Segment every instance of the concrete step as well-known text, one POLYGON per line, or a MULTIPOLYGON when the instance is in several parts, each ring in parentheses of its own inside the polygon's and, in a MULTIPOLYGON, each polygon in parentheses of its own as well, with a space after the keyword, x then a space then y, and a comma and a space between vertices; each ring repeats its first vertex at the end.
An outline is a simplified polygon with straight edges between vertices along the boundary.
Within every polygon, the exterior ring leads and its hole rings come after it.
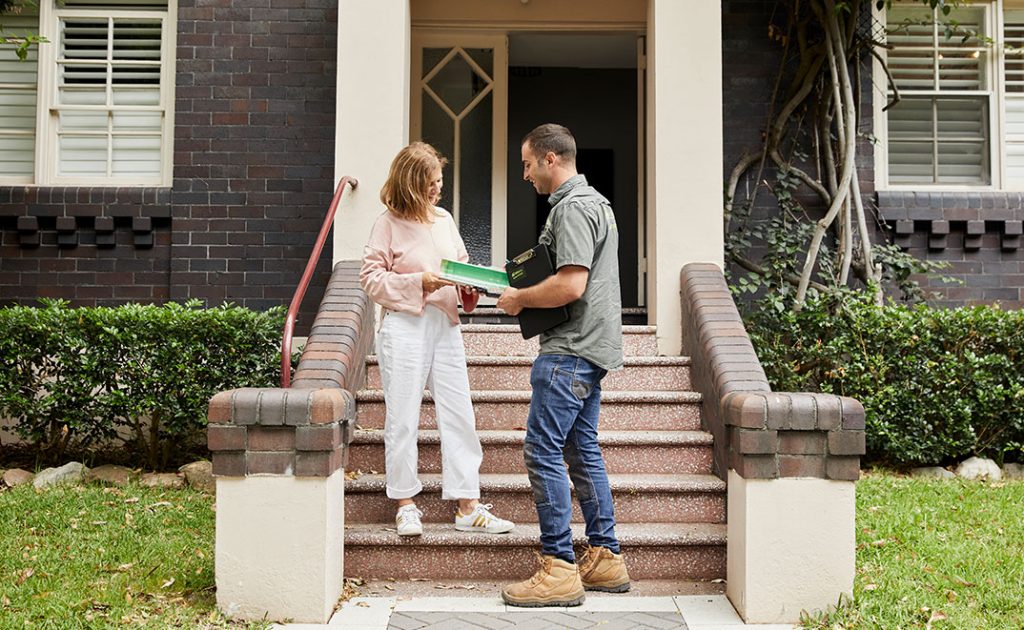
MULTIPOLYGON (((620 523, 654 522, 721 523, 725 521, 725 482, 713 475, 687 474, 620 474, 609 476, 614 501, 616 520, 620 523)), ((536 523, 537 515, 531 488, 526 474, 483 474, 480 480, 481 498, 484 503, 494 503, 494 514, 518 523, 536 523)), ((346 523, 392 523, 397 508, 394 501, 386 497, 384 474, 364 474, 355 479, 347 480, 345 486, 346 523)), ((441 499, 441 474, 424 474, 419 477, 425 489, 416 498, 417 505, 424 513, 423 522, 450 523, 457 504, 441 499)), ((574 522, 583 523, 578 504, 574 501, 574 522)))
MULTIPOLYGON (((626 357, 624 369, 608 373, 601 383, 604 391, 622 390, 677 391, 691 390, 689 357, 649 356, 635 357, 626 357)), ((468 356, 467 361, 471 390, 530 390, 530 373, 535 357, 517 356, 468 356)), ((367 358, 367 378, 366 389, 381 389, 381 383, 378 356, 372 355, 367 358)))
MULTIPOLYGON (((600 428, 606 430, 700 430, 700 409, 701 395, 695 392, 675 391, 614 391, 602 390, 602 402, 600 416, 600 428)), ((529 390, 517 391, 475 391, 471 393, 478 430, 502 430, 525 429, 531 395, 529 390)), ((361 429, 383 428, 385 419, 384 393, 379 390, 362 390, 357 393, 357 424, 361 429)), ((422 428, 436 428, 435 410, 430 394, 425 392, 420 414, 422 428)))
MULTIPOLYGON (((425 598, 445 598, 446 602, 453 600, 457 602, 470 598, 478 599, 482 605, 489 605, 498 598, 501 590, 511 582, 523 579, 522 575, 485 580, 414 578, 404 580, 386 579, 368 579, 358 588, 359 596, 396 598, 402 600, 425 598)), ((616 594, 588 591, 586 602, 591 604, 602 601, 623 610, 636 598, 705 595, 725 595, 725 584, 721 581, 716 582, 685 580, 641 580, 631 576, 631 589, 626 593, 616 594)), ((608 628, 621 626, 597 626, 598 630, 608 628)))
MULTIPOLYGON (((461 328, 467 355, 508 356, 536 356, 539 348, 539 336, 528 340, 523 339, 518 325, 494 324, 463 324, 461 328)), ((652 356, 658 354, 655 326, 623 326, 623 351, 626 356, 652 356)))
MULTIPOLYGON (((601 431, 598 438, 609 474, 660 474, 670 472, 677 474, 710 474, 712 462, 712 434, 700 431, 601 431)), ((482 443, 483 457, 480 473, 526 473, 522 452, 525 431, 484 431, 476 431, 482 443)), ((350 449, 347 470, 380 473, 384 472, 384 431, 361 429, 355 432, 350 449)), ((419 435, 419 472, 424 473, 441 473, 440 434, 435 430, 420 430, 419 435)))
MULTIPOLYGON (((468 580, 491 579, 526 579, 535 572, 537 565, 534 553, 539 550, 539 530, 536 524, 521 524, 508 534, 492 535, 456 532, 452 524, 427 523, 421 537, 398 537, 391 524, 388 529, 378 524, 354 524, 345 526, 345 576, 367 579, 386 578, 402 579, 419 578, 468 580)), ((616 527, 631 579, 710 580, 724 578, 726 567, 726 526, 722 524, 621 523, 616 527)), ((573 525, 574 541, 579 545, 585 542, 583 525, 573 525)))

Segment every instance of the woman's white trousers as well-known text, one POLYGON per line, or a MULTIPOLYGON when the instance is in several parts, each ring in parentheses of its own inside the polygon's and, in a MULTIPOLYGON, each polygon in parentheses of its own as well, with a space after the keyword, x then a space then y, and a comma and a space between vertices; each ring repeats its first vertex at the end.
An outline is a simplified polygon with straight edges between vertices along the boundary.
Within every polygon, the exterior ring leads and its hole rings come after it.
POLYGON ((421 316, 397 312, 386 312, 376 342, 386 408, 384 435, 387 497, 394 499, 411 498, 423 490, 418 475, 418 456, 417 441, 423 392, 428 388, 434 400, 441 446, 442 472, 442 499, 479 499, 479 470, 482 459, 481 445, 475 430, 475 418, 471 400, 464 348, 460 327, 451 324, 443 312, 428 305, 421 316))

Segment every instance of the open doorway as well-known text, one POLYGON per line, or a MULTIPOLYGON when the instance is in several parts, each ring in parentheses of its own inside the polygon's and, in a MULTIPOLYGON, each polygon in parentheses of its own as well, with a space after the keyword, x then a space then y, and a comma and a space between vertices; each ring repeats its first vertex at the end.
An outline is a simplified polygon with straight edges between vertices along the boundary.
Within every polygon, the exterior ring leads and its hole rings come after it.
POLYGON ((641 304, 639 234, 642 225, 638 209, 642 193, 638 120, 638 83, 638 42, 636 33, 510 33, 508 37, 508 144, 507 251, 510 256, 534 246, 550 209, 545 196, 538 196, 530 185, 522 180, 520 139, 539 123, 554 122, 564 125, 572 131, 577 141, 577 168, 593 186, 611 201, 619 230, 619 264, 623 307, 641 304))

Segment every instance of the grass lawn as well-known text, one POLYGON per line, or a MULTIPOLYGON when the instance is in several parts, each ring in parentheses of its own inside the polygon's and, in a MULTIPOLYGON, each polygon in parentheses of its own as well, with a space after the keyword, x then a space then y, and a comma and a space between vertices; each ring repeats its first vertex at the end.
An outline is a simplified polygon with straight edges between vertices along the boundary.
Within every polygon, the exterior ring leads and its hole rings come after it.
POLYGON ((132 485, 121 488, 90 486, 61 487, 38 492, 28 485, 0 492, 0 628, 102 628, 106 627, 187 628, 245 627, 229 623, 215 608, 213 559, 214 511, 212 498, 192 490, 167 490, 132 485))
POLYGON ((1024 629, 1024 482, 989 482, 922 480, 870 473, 857 484, 857 571, 854 590, 855 602, 828 616, 812 620, 811 627, 842 628, 1024 629))
MULTIPOLYGON (((90 486, 50 489, 42 493, 23 486, 0 492, 0 628, 100 628, 111 627, 182 628, 262 627, 268 624, 232 624, 216 611, 213 564, 214 514, 212 498, 191 490, 170 490, 139 487, 109 488, 90 486)), ((829 615, 808 620, 807 626, 834 629, 849 628, 1024 629, 1024 482, 994 483, 911 479, 870 473, 857 486, 857 571, 854 602, 829 615)))

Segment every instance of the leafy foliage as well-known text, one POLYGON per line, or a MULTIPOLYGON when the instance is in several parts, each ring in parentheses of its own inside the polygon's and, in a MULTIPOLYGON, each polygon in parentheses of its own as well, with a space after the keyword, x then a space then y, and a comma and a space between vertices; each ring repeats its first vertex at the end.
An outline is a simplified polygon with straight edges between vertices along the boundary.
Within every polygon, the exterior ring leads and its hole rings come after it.
POLYGON ((747 328, 773 388, 785 391, 820 391, 858 398, 867 410, 867 459, 894 465, 944 464, 973 454, 1024 461, 1024 311, 1004 311, 996 307, 980 306, 956 309, 932 309, 925 306, 874 305, 866 295, 819 295, 798 312, 772 306, 770 297, 746 315, 747 328))
POLYGON ((245 386, 273 386, 278 375, 280 333, 283 323, 283 308, 261 313, 230 305, 202 310, 199 301, 161 306, 133 304, 115 308, 70 308, 65 301, 46 301, 41 309, 18 306, 0 309, 0 417, 11 419, 19 436, 34 443, 49 460, 56 461, 69 446, 83 447, 127 441, 135 446, 153 469, 165 466, 177 449, 185 448, 205 425, 206 405, 215 392, 245 386))
MULTIPOLYGON (((0 21, 0 44, 15 44, 14 52, 20 60, 25 61, 28 57, 28 52, 31 47, 40 43, 48 42, 48 40, 34 33, 26 33, 19 35, 13 35, 4 31, 2 19, 0 21)), ((18 14, 28 7, 37 6, 33 0, 0 0, 0 18, 5 15, 18 14)))

